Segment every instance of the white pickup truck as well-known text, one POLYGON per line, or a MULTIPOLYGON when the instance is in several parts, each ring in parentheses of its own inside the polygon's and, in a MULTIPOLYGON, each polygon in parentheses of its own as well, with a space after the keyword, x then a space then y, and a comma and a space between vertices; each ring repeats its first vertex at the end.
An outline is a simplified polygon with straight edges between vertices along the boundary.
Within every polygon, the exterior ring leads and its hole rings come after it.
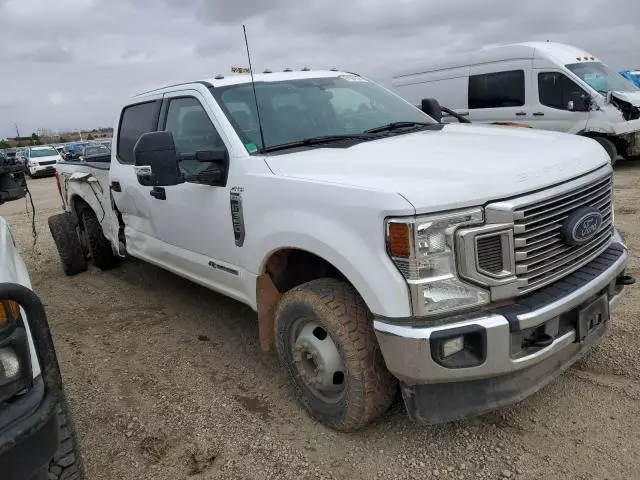
POLYGON ((437 102, 424 100, 422 111, 377 84, 354 74, 330 70, 256 74, 254 86, 247 74, 164 87, 135 96, 123 106, 116 125, 110 162, 62 162, 55 167, 65 212, 49 219, 65 270, 70 275, 86 269, 89 257, 101 269, 111 268, 129 254, 250 305, 257 312, 261 348, 275 350, 302 403, 319 421, 343 431, 369 424, 390 406, 399 385, 409 414, 416 422, 435 423, 462 418, 521 400, 562 372, 603 336, 609 325, 610 308, 633 279, 624 275, 628 252, 613 225, 612 170, 607 154, 597 143, 575 136, 519 128, 442 124, 437 102))

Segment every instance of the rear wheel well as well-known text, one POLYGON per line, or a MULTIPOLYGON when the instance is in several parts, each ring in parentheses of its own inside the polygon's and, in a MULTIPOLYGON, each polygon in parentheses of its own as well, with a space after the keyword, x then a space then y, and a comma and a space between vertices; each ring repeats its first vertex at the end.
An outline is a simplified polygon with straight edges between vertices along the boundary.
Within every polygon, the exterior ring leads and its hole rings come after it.
POLYGON ((70 204, 72 212, 77 218, 79 221, 80 214, 82 210, 87 209, 92 209, 90 205, 83 199, 78 195, 74 195, 71 199, 70 204))

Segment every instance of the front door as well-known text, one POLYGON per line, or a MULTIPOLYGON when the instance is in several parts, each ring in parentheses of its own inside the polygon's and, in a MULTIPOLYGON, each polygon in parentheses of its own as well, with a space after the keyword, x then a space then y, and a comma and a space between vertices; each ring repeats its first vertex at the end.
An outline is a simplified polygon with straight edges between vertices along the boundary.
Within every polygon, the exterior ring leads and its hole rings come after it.
POLYGON ((587 93, 577 84, 561 71, 539 70, 533 70, 531 81, 531 91, 537 93, 537 104, 533 110, 530 125, 536 128, 551 130, 575 134, 583 130, 587 123, 589 112, 572 110, 569 108, 571 100, 577 97, 588 98, 587 93))
POLYGON ((194 158, 196 153, 221 148, 228 148, 220 134, 221 129, 217 126, 215 116, 200 92, 192 89, 165 94, 164 118, 160 119, 159 130, 172 131, 177 155, 185 159, 180 162, 180 168, 186 179, 185 183, 164 187, 164 198, 152 197, 151 213, 154 229, 165 248, 163 261, 171 265, 175 271, 193 280, 244 301, 247 297, 243 290, 242 273, 238 266, 240 249, 236 247, 230 208, 230 192, 234 174, 233 162, 231 160, 226 186, 212 186, 198 179, 198 175, 212 165, 194 158))

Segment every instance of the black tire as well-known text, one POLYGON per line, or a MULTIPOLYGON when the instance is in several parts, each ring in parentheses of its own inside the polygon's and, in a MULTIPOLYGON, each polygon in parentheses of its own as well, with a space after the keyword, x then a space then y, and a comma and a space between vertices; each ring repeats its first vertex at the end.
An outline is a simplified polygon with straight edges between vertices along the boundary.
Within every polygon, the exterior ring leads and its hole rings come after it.
POLYGON ((610 158, 612 166, 615 165, 618 154, 617 149, 615 145, 612 141, 607 138, 603 137, 594 137, 592 138, 601 144, 606 151, 610 158))
POLYGON ((64 395, 58 407, 58 447, 53 459, 50 461, 48 469, 48 480, 82 480, 85 478, 82 458, 76 434, 67 402, 64 395))
POLYGON ((87 240, 90 251, 93 264, 102 270, 107 270, 116 267, 119 263, 119 258, 114 254, 110 243, 103 234, 101 226, 95 214, 92 210, 85 208, 80 213, 81 227, 86 235, 87 240))
POLYGON ((65 274, 70 276, 87 270, 87 264, 84 252, 81 245, 77 230, 77 226, 70 213, 62 213, 48 218, 49 228, 57 248, 65 274))
POLYGON ((279 303, 275 315, 275 342, 281 366, 286 372, 295 389, 298 398, 311 415, 325 425, 341 431, 353 431, 365 426, 376 419, 390 407, 397 391, 397 381, 387 370, 372 327, 372 316, 361 297, 354 288, 344 282, 327 278, 311 281, 295 288, 284 294, 279 303), (291 339, 295 334, 295 325, 300 322, 300 318, 310 318, 325 330, 337 348, 345 370, 344 381, 344 392, 338 400, 329 402, 319 398, 303 379, 294 361, 294 355, 291 339))

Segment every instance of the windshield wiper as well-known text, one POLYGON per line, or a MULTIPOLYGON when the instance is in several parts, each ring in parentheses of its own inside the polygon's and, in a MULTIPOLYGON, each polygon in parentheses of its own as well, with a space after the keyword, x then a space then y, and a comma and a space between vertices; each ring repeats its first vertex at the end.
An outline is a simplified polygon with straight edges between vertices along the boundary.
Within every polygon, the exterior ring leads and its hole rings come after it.
POLYGON ((265 153, 288 149, 310 146, 315 146, 330 143, 348 140, 359 140, 364 141, 372 139, 372 136, 365 133, 359 134, 332 135, 312 137, 292 142, 270 146, 262 149, 260 153, 265 153))
POLYGON ((424 126, 432 126, 437 124, 430 123, 424 122, 402 121, 398 121, 387 124, 374 128, 366 130, 364 133, 374 134, 378 133, 387 132, 400 129, 421 127, 424 126))

